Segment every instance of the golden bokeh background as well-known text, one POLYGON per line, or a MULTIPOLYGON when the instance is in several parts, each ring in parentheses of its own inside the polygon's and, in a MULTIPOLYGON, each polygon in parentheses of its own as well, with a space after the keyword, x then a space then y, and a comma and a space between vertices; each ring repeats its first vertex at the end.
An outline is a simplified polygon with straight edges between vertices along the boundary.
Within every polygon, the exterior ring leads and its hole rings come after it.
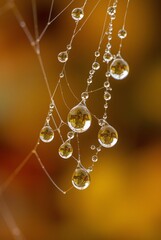
MULTIPOLYGON (((130 74, 124 81, 111 81, 113 91, 108 113, 109 122, 116 128, 119 134, 119 142, 115 148, 103 150, 94 170, 91 175, 92 180, 89 188, 84 191, 71 190, 65 197, 51 185, 34 156, 30 159, 6 190, 3 197, 23 234, 27 240, 62 240, 66 239, 73 240, 161 240, 161 80, 161 38, 160 25, 161 17, 160 13, 161 3, 157 1, 143 0, 130 1, 127 23, 128 36, 123 45, 122 55, 128 62, 130 66, 130 74)), ((2 184, 33 148, 47 113, 50 100, 38 60, 34 52, 11 10, 4 13, 0 12, 0 147, 0 183, 2 184)), ((97 47, 108 1, 102 0, 95 11, 82 30, 75 38, 69 61, 66 69, 69 83, 77 96, 84 90, 89 71, 94 58, 93 54, 97 47)), ((70 16, 72 9, 81 6, 84 1, 80 0, 74 2, 48 29, 40 43, 42 57, 48 78, 50 87, 53 91, 56 85, 61 68, 61 64, 57 60, 57 55, 69 43, 74 23, 70 16)), ((71 184, 71 177, 76 165, 72 159, 65 161, 59 158, 57 152, 60 142, 57 132, 54 141, 48 145, 41 144, 39 152, 44 164, 53 178, 63 189, 67 189, 71 184)), ((91 163, 92 152, 89 148, 97 136, 98 127, 94 120, 91 132, 80 135, 82 162, 87 168, 91 163)), ((24 18, 32 34, 34 33, 31 2, 17 0, 16 4, 24 18)), ((50 6, 50 0, 37 0, 39 29, 40 33, 46 24, 50 6)), ((118 17, 114 25, 113 53, 117 53, 119 41, 116 35, 121 26, 126 4, 123 0, 118 3, 118 17)), ((102 102, 102 92, 92 93, 87 107, 100 118, 103 113, 102 102)), ((14 239, 4 219, 0 217, 0 240, 6 240, 14 239)), ((72 108, 77 102, 71 95, 64 81, 62 87, 67 104, 72 108)), ((68 111, 61 98, 60 89, 56 96, 56 102, 64 120, 68 111)), ((104 80, 104 63, 101 70, 94 76, 94 88, 99 87, 104 80)), ((55 1, 53 18, 70 2, 65 0, 55 1)), ((98 1, 90 0, 84 12, 88 15, 92 8, 98 1)), ((6 1, 0 0, 0 9, 6 1)), ((67 129, 63 129, 65 134, 67 129)))

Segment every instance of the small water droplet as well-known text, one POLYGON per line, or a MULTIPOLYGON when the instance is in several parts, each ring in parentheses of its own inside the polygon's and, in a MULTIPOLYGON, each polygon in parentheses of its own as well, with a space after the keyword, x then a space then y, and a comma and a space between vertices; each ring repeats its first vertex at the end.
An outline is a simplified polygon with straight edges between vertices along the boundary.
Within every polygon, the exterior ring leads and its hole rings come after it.
POLYGON ((81 20, 84 16, 84 12, 82 8, 77 8, 73 9, 73 10, 71 14, 72 18, 76 21, 77 21, 81 20))
POLYGON ((64 52, 60 52, 58 55, 58 58, 59 62, 64 63, 68 60, 68 54, 65 50, 64 52))

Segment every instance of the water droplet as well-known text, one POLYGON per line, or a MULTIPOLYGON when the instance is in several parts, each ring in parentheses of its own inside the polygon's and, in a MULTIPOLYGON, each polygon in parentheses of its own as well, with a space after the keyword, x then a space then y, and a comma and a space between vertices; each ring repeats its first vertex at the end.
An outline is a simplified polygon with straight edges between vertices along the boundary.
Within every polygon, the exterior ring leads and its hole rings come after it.
POLYGON ((93 170, 93 166, 89 166, 91 167, 88 167, 87 171, 90 172, 94 171, 93 170))
POLYGON ((60 52, 58 55, 58 58, 59 62, 64 63, 68 60, 68 54, 65 50, 64 52, 60 52))
POLYGON ((83 101, 88 99, 89 97, 89 96, 88 92, 83 92, 81 95, 81 97, 83 101))
POLYGON ((100 64, 98 62, 94 62, 92 65, 93 70, 98 70, 100 68, 100 64))
POLYGON ((70 139, 73 139, 75 134, 73 131, 71 131, 67 133, 67 137, 70 139))
POLYGON ((72 178, 72 182, 73 186, 79 190, 83 190, 87 188, 90 184, 91 181, 90 176, 87 170, 83 169, 84 168, 77 167, 74 172, 72 178))
POLYGON ((64 77, 64 73, 62 71, 59 76, 61 78, 63 78, 64 77))
POLYGON ((54 109, 55 106, 53 102, 51 103, 50 104, 50 109, 54 109))
POLYGON ((112 54, 108 51, 109 52, 106 52, 103 56, 104 61, 108 63, 109 62, 113 59, 113 58, 112 54))
POLYGON ((97 151, 100 152, 102 150, 102 146, 98 146, 100 147, 97 147, 97 151))
POLYGON ((110 33, 108 36, 108 40, 112 40, 112 35, 110 33))
POLYGON ((111 49, 111 44, 109 43, 106 45, 107 49, 111 49))
POLYGON ((88 78, 87 81, 88 84, 91 84, 92 83, 92 79, 90 78, 88 78))
POLYGON ((98 160, 98 156, 97 155, 93 155, 92 157, 92 161, 95 162, 99 161, 98 160))
POLYGON ((98 122, 99 126, 105 126, 103 125, 107 124, 105 120, 103 119, 99 119, 98 122))
POLYGON ((107 109, 108 108, 108 104, 107 101, 104 105, 104 108, 107 109))
POLYGON ((110 16, 113 16, 116 12, 116 8, 112 6, 110 6, 107 11, 110 16))
POLYGON ((121 80, 125 78, 128 75, 129 71, 129 66, 127 62, 121 58, 116 58, 111 64, 110 69, 110 73, 113 78, 117 80, 121 80))
POLYGON ((104 125, 106 126, 103 126, 100 130, 98 134, 98 140, 101 145, 106 148, 108 148, 112 147, 116 144, 118 140, 118 136, 117 132, 113 127, 109 125, 104 125))
POLYGON ((44 143, 48 143, 52 141, 54 137, 54 133, 53 129, 49 126, 45 126, 41 129, 40 136, 41 141, 46 142, 44 143))
POLYGON ((62 144, 59 148, 59 153, 60 157, 65 158, 63 159, 67 159, 71 157, 73 152, 73 149, 70 143, 68 142, 66 142, 62 144))
POLYGON ((81 133, 87 131, 91 124, 92 118, 90 113, 86 106, 83 104, 81 103, 71 109, 68 115, 67 120, 69 126, 74 132, 81 133))
POLYGON ((122 39, 126 38, 127 34, 127 31, 124 29, 120 29, 118 33, 118 37, 121 39, 122 39))
POLYGON ((105 74, 106 77, 109 78, 111 76, 109 71, 108 70, 105 74))
POLYGON ((91 145, 91 150, 95 150, 96 146, 95 148, 95 145, 91 145))
POLYGON ((71 50, 72 49, 72 45, 70 44, 67 45, 67 50, 71 50))
POLYGON ((84 16, 84 12, 82 8, 77 8, 73 9, 73 10, 71 14, 72 18, 77 21, 81 20, 84 16))
POLYGON ((110 82, 109 81, 105 81, 104 83, 104 87, 107 88, 110 86, 110 82))
POLYGON ((95 52, 95 57, 99 57, 100 56, 100 52, 98 51, 95 52))
POLYGON ((111 98, 111 94, 110 93, 106 91, 104 94, 104 99, 105 101, 109 101, 111 98))
POLYGON ((89 71, 89 74, 92 75, 95 73, 94 69, 93 69, 89 71))

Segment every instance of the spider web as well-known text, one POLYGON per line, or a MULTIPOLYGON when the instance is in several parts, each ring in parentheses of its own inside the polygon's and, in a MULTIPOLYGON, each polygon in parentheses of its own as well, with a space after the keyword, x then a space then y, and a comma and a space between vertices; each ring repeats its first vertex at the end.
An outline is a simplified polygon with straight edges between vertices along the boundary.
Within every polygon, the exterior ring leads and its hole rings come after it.
MULTIPOLYGON (((64 132, 63 128, 66 127, 67 129, 67 124, 65 119, 63 115, 59 109, 59 105, 56 100, 56 95, 60 94, 62 102, 68 111, 71 109, 66 98, 65 89, 68 89, 68 91, 75 102, 79 103, 81 100, 74 91, 71 84, 68 79, 68 76, 66 68, 68 63, 63 64, 59 74, 58 79, 54 84, 53 91, 49 83, 48 74, 45 67, 41 51, 41 43, 46 33, 51 27, 55 21, 65 13, 76 1, 74 0, 70 1, 59 13, 54 16, 54 7, 57 1, 55 0, 51 0, 48 14, 47 19, 46 25, 40 31, 39 25, 38 12, 38 8, 36 0, 31 0, 31 6, 32 10, 34 31, 32 32, 28 26, 26 21, 19 9, 17 3, 13 0, 7 0, 0 8, 0 16, 4 15, 6 12, 10 11, 15 17, 20 27, 23 31, 37 57, 37 58, 46 87, 47 92, 49 97, 49 108, 51 103, 54 105, 53 113, 51 117, 52 125, 55 133, 56 131, 62 143, 65 143, 64 136, 64 132)), ((26 239, 23 235, 3 198, 3 194, 26 164, 30 160, 33 155, 37 161, 41 168, 50 181, 61 193, 65 194, 73 188, 71 185, 67 190, 64 190, 58 186, 49 173, 40 157, 39 150, 41 144, 39 136, 34 147, 13 172, 0 187, 0 212, 15 240, 21 240, 26 239)), ((92 9, 88 13, 83 22, 76 22, 73 32, 72 32, 70 40, 67 46, 72 46, 76 38, 85 26, 88 21, 97 8, 101 1, 102 0, 97 0, 93 5, 92 9)), ((98 44, 97 50, 99 50, 104 39, 105 39, 107 26, 107 11, 106 11, 101 32, 100 38, 98 44)), ((81 156, 80 141, 78 133, 76 137, 77 152, 77 156, 71 156, 75 161, 81 165, 81 156)), ((91 94, 101 91, 105 88, 101 86, 88 91, 90 95, 91 94)), ((80 1, 77 5, 81 5, 85 8, 89 0, 84 1, 80 1)), ((98 121, 99 117, 92 113, 93 117, 98 121)), ((126 10, 123 26, 125 25, 127 11, 126 10)), ((107 9, 111 2, 110 0, 107 4, 107 9)), ((122 46, 122 39, 120 45, 120 51, 122 46)), ((74 50, 72 48, 69 52, 74 50)), ((47 112, 47 118, 48 116, 48 110, 47 112)), ((45 125, 46 119, 44 123, 45 125)))

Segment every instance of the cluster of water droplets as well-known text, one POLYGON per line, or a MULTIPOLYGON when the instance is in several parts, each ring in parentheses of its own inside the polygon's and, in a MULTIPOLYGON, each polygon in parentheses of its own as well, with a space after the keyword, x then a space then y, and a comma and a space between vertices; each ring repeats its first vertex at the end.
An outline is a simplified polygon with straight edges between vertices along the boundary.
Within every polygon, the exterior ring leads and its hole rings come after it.
MULTIPOLYGON (((108 103, 111 99, 111 95, 110 91, 112 90, 109 79, 111 77, 116 80, 121 80, 127 77, 129 70, 129 66, 127 62, 121 57, 120 50, 117 55, 112 54, 111 49, 112 45, 111 43, 113 31, 113 22, 116 18, 117 0, 115 0, 112 6, 108 6, 107 13, 110 18, 110 22, 108 27, 105 33, 107 36, 107 42, 104 54, 103 55, 103 62, 107 64, 108 68, 107 72, 105 74, 106 79, 103 84, 104 90, 103 98, 105 102, 104 105, 104 113, 102 118, 98 120, 99 129, 98 132, 98 146, 91 145, 91 150, 95 152, 92 157, 92 165, 87 169, 82 165, 81 160, 77 160, 77 166, 73 174, 72 178, 72 182, 73 186, 77 189, 82 190, 86 189, 90 185, 91 179, 90 174, 93 170, 94 165, 98 160, 98 156, 100 151, 104 148, 109 148, 114 147, 118 140, 118 134, 114 127, 111 126, 107 121, 107 115, 108 103)), ((91 69, 89 72, 89 76, 87 79, 87 87, 85 91, 81 95, 81 99, 80 103, 73 107, 69 112, 67 116, 67 124, 70 130, 67 135, 67 140, 62 143, 58 150, 59 156, 64 159, 68 159, 72 157, 74 150, 72 146, 72 141, 76 134, 81 134, 87 131, 90 127, 92 123, 92 115, 90 111, 87 107, 86 102, 89 97, 89 88, 92 83, 95 72, 100 69, 100 63, 97 61, 100 56, 100 45, 95 54, 95 58, 92 64, 91 69)), ((40 133, 40 139, 46 143, 50 143, 54 138, 54 131, 49 124, 52 113, 54 107, 54 103, 49 107, 49 111, 45 125, 42 129, 40 133)), ((84 15, 84 7, 72 9, 71 16, 76 24, 83 19, 84 15)), ((58 56, 58 61, 64 64, 68 61, 69 57, 69 53, 72 47, 70 42, 67 46, 66 50, 59 53, 58 56)), ((121 41, 128 35, 124 27, 118 31, 118 36, 121 41)), ((64 73, 61 71, 60 79, 64 77, 64 73)))

